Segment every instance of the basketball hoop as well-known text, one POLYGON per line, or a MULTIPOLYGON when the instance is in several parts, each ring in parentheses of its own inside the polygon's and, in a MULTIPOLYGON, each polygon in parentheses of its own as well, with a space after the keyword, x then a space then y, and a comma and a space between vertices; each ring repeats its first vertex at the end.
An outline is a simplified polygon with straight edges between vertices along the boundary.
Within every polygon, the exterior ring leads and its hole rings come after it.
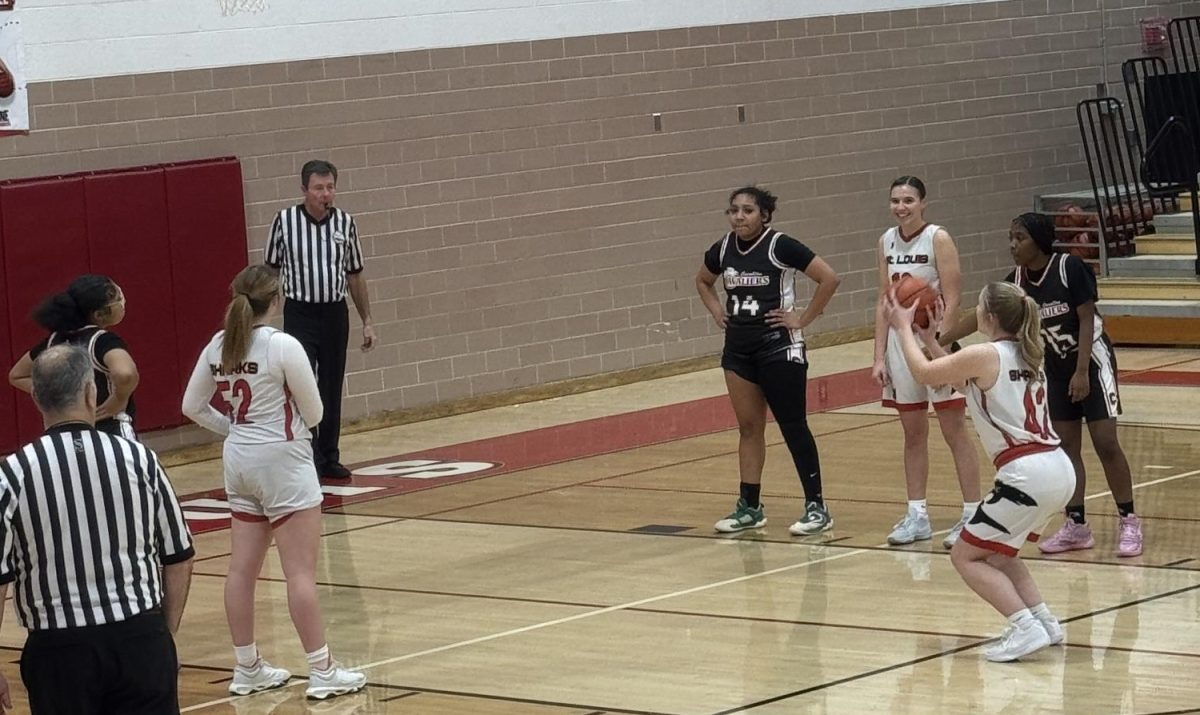
POLYGON ((266 0, 217 0, 222 16, 231 16, 244 13, 249 14, 256 14, 264 11, 268 8, 266 0))

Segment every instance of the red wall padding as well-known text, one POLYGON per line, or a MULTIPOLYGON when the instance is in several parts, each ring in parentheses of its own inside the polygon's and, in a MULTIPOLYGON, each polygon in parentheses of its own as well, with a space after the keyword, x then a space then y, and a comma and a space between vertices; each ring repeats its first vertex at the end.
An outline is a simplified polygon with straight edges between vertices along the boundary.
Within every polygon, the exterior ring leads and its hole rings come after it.
MULTIPOLYGON (((77 275, 88 272, 90 263, 87 239, 86 214, 82 175, 0 184, 0 203, 3 207, 4 273, 8 302, 8 318, 12 348, 10 366, 31 347, 45 336, 45 332, 30 319, 31 312, 42 299, 64 288, 77 275)), ((40 434, 42 427, 41 417, 28 396, 19 393, 17 401, 18 440, 25 442, 40 434)))
POLYGON ((140 379, 135 395, 137 405, 136 428, 143 431, 178 424, 182 394, 178 379, 179 368, 175 323, 175 295, 172 285, 164 171, 160 166, 142 169, 106 172, 89 175, 84 180, 87 215, 87 230, 91 259, 91 271, 110 276, 121 286, 126 297, 127 311, 125 320, 113 329, 126 341, 138 367, 140 379))
MULTIPOLYGON (((19 396, 17 391, 7 384, 7 380, 0 380, 0 454, 11 452, 17 448, 16 405, 19 396)), ((5 318, 0 320, 0 359, 7 364, 11 364, 13 352, 9 334, 8 311, 8 304, 6 290, 0 290, 0 317, 5 318)), ((0 203, 0 266, 4 266, 3 251, 4 244, 3 221, 3 207, 0 203)))
POLYGON ((225 308, 230 298, 229 287, 235 275, 247 265, 247 239, 240 163, 233 158, 168 165, 165 170, 171 258, 177 302, 175 314, 179 361, 181 369, 179 381, 181 388, 185 385, 201 349, 221 326, 225 308))
MULTIPOLYGON (((138 409, 135 427, 141 432, 185 423, 179 410, 183 387, 200 349, 220 324, 232 277, 248 262, 240 163, 233 157, 41 179, 24 179, 0 183, 0 258, 4 287, 0 302, 0 355, 7 369, 45 334, 29 317, 32 308, 45 297, 64 289, 73 278, 87 272, 108 274, 122 286, 127 298, 127 316, 115 330, 127 341, 142 378, 135 394, 138 409)), ((7 451, 41 432, 41 420, 29 397, 10 388, 5 380, 0 390, 0 451, 7 451)))

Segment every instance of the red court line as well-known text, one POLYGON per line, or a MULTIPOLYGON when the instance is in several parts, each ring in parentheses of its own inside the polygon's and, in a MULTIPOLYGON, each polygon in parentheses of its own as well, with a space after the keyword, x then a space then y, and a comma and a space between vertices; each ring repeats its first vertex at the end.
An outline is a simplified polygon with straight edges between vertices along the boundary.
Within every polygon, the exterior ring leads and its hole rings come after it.
MULTIPOLYGON (((321 480, 328 487, 349 487, 362 493, 336 495, 326 494, 323 507, 327 509, 581 459, 630 450, 733 429, 738 424, 727 396, 716 396, 468 442, 406 453, 352 465, 353 472, 380 465, 395 465, 399 468, 385 475, 355 475, 349 480, 321 480), (431 463, 428 469, 406 467, 398 463, 420 461, 431 463), (471 463, 470 468, 455 468, 471 463), (412 474, 423 471, 420 478, 412 474)), ((879 400, 879 391, 866 368, 809 379, 807 393, 808 413, 824 412, 879 400)), ((1120 380, 1127 384, 1200 386, 1200 372, 1171 371, 1156 369, 1123 373, 1120 380)), ((189 507, 189 523, 195 533, 228 528, 227 512, 223 508, 203 505, 189 507)), ((222 501, 225 493, 218 489, 184 497, 184 501, 206 498, 222 501)))
MULTIPOLYGON (((732 429, 738 424, 727 396, 718 396, 630 412, 392 456, 352 465, 353 473, 369 467, 421 460, 432 463, 422 478, 410 477, 404 467, 384 476, 365 476, 357 473, 349 480, 321 480, 324 486, 362 488, 372 491, 350 495, 326 495, 322 506, 327 509, 458 483, 699 436, 732 429), (477 463, 470 471, 457 471, 454 464, 477 463), (447 476, 436 476, 443 470, 447 476)), ((880 392, 871 379, 869 368, 809 379, 807 393, 808 412, 817 413, 877 400, 880 392)), ((221 507, 187 505, 190 526, 195 534, 229 527, 227 512, 221 507)), ((225 498, 222 488, 185 496, 182 501, 225 498)))
POLYGON ((1150 370, 1150 371, 1133 373, 1120 376, 1120 382, 1124 384, 1195 387, 1200 386, 1200 372, 1185 371, 1150 370))
MULTIPOLYGON (((417 458, 450 461, 501 461, 504 473, 648 446, 731 429, 738 426, 728 396, 716 396, 507 435, 425 450, 416 453, 356 464, 361 467, 404 459, 417 458)), ((808 411, 812 413, 829 411, 867 402, 879 397, 880 391, 870 379, 870 369, 838 373, 810 380, 807 389, 808 411)))

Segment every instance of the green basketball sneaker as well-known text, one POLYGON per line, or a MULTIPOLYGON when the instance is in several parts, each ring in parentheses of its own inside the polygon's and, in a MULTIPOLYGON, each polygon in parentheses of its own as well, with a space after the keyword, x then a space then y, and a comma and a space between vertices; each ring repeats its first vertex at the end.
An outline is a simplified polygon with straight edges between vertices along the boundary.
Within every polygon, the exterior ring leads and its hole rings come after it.
POLYGON ((714 527, 716 531, 724 533, 735 533, 743 530, 760 528, 767 524, 764 509, 761 504, 756 508, 751 508, 743 499, 739 498, 735 510, 725 518, 717 522, 714 527))
POLYGON ((814 501, 807 503, 806 513, 788 529, 791 534, 797 536, 817 534, 832 529, 833 521, 826 507, 814 501))

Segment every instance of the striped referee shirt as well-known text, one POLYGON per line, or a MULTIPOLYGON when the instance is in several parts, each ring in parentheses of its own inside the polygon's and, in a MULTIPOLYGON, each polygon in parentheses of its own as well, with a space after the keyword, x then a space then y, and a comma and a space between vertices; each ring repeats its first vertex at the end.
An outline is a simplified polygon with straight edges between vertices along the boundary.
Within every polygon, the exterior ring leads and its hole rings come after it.
POLYGON ((0 584, 15 582, 14 598, 19 620, 29 630, 63 629, 117 623, 160 606, 163 595, 159 566, 186 561, 193 556, 192 538, 173 490, 154 453, 143 445, 98 431, 83 422, 56 426, 0 463, 0 584))
POLYGON ((363 259, 356 224, 352 216, 336 207, 331 207, 323 220, 317 221, 306 210, 303 203, 283 210, 274 219, 266 252, 265 263, 280 270, 285 296, 293 300, 312 303, 330 303, 344 300, 347 290, 347 275, 363 271, 363 259))

